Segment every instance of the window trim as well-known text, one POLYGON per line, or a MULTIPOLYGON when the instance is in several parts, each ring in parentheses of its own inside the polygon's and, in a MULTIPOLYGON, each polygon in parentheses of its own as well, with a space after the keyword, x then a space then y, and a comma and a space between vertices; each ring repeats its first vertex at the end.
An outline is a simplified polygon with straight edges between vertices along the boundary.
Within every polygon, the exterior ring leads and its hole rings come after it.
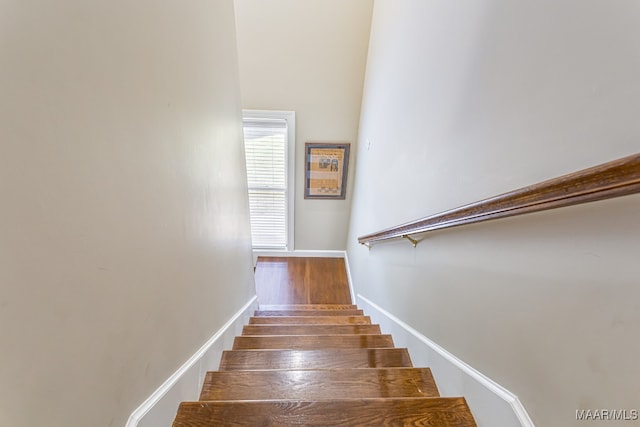
MULTIPOLYGON (((283 251, 294 251, 294 230, 295 210, 294 208, 295 200, 295 111, 269 110, 262 110, 242 109, 242 115, 243 121, 246 119, 258 119, 262 118, 275 119, 284 119, 287 123, 287 141, 285 145, 285 154, 287 167, 285 172, 286 176, 285 180, 286 184, 286 198, 287 208, 285 221, 287 225, 286 247, 283 251)), ((255 251, 275 251, 272 249, 252 248, 255 251)))

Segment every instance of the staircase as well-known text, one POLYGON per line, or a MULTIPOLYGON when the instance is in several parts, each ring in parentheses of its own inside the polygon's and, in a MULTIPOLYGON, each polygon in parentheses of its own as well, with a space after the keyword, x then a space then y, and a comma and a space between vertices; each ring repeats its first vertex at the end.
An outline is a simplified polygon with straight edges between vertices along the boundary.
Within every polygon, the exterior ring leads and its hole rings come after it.
POLYGON ((355 306, 343 304, 297 304, 293 305, 262 305, 244 328, 242 335, 235 338, 233 349, 223 353, 218 371, 208 372, 204 381, 199 401, 181 403, 173 427, 240 426, 417 426, 467 427, 477 426, 463 397, 440 397, 430 369, 413 367, 407 349, 395 348, 391 336, 381 333, 379 325, 371 324, 371 319, 355 306))

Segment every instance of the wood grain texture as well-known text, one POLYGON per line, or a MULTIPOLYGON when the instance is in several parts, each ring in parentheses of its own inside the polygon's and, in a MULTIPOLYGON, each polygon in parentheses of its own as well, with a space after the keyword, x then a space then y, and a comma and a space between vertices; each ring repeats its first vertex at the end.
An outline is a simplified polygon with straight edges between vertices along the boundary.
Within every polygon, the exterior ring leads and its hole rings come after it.
POLYGON ((324 335, 347 334, 381 334, 380 325, 245 325, 243 329, 242 335, 324 335))
POLYGON ((310 350, 232 350, 224 351, 222 355, 219 370, 286 369, 318 369, 341 368, 366 368, 389 367, 413 367, 407 348, 381 348, 377 349, 353 348, 354 349, 310 350))
POLYGON ((640 153, 552 179, 434 215, 358 237, 359 243, 367 243, 394 238, 477 222, 513 216, 622 196, 640 192, 640 153))
POLYGON ((235 338, 232 350, 223 352, 219 370, 207 373, 202 389, 200 402, 186 402, 181 404, 173 425, 177 427, 254 426, 412 426, 468 427, 476 425, 463 398, 440 398, 429 368, 413 368, 407 349, 394 349, 392 336, 381 334, 379 325, 371 325, 371 319, 351 304, 349 292, 342 260, 284 258, 262 271, 262 298, 260 308, 244 327, 242 335, 235 338))
POLYGON ((249 319, 249 324, 371 324, 371 320, 369 316, 291 316, 269 317, 258 317, 254 316, 249 319))
POLYGON ((430 370, 426 368, 384 368, 364 369, 278 370, 224 371, 207 372, 199 399, 207 401, 214 400, 259 400, 288 399, 312 400, 333 399, 344 399, 356 396, 360 398, 413 397, 438 397, 439 393, 430 370))
POLYGON ((363 310, 359 309, 349 309, 337 310, 321 309, 317 310, 313 309, 306 309, 304 310, 255 310, 254 316, 261 316, 265 317, 270 316, 343 316, 347 315, 351 316, 364 315, 363 310))
POLYGON ((394 347, 392 337, 389 335, 374 334, 376 335, 302 335, 280 336, 238 336, 234 339, 233 350, 250 349, 322 349, 345 348, 390 348, 394 347))
POLYGON ((387 426, 460 427, 477 427, 464 398, 389 398, 387 399, 362 399, 307 401, 296 400, 263 402, 240 402, 236 401, 224 402, 185 402, 180 405, 173 427, 203 427, 220 426, 237 427, 244 426, 280 427, 301 426, 324 427, 387 426))
POLYGON ((306 310, 310 309, 317 310, 347 310, 358 309, 357 305, 349 304, 260 304, 259 309, 262 310, 306 310))
POLYGON ((340 258, 275 257, 259 257, 256 266, 255 274, 256 290, 260 304, 351 304, 352 300, 349 289, 344 259, 340 258))

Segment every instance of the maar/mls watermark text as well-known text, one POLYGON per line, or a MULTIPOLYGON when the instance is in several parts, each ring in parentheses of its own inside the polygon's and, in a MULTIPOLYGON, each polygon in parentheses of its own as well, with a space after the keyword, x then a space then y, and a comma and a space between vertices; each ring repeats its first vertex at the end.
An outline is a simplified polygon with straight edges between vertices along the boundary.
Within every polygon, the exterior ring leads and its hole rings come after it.
POLYGON ((594 420, 611 421, 635 421, 639 419, 640 410, 634 409, 578 409, 576 412, 576 420, 581 421, 590 421, 594 420))

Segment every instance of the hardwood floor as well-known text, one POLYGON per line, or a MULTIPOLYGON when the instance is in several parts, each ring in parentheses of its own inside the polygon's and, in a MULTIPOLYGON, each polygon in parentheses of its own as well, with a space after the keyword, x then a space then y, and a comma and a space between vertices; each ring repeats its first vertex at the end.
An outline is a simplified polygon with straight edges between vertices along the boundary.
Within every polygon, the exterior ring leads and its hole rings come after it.
POLYGON ((429 368, 413 366, 407 348, 395 348, 391 335, 387 335, 360 310, 352 304, 343 260, 332 258, 260 258, 256 270, 256 286, 260 305, 243 329, 242 335, 236 337, 231 350, 223 351, 219 370, 206 373, 199 401, 181 403, 173 427, 252 426, 319 426, 408 426, 477 427, 464 397, 441 397, 429 368))
POLYGON ((260 305, 283 304, 352 304, 344 261, 340 258, 321 258, 291 257, 287 258, 275 257, 258 257, 255 273, 256 291, 260 305))

